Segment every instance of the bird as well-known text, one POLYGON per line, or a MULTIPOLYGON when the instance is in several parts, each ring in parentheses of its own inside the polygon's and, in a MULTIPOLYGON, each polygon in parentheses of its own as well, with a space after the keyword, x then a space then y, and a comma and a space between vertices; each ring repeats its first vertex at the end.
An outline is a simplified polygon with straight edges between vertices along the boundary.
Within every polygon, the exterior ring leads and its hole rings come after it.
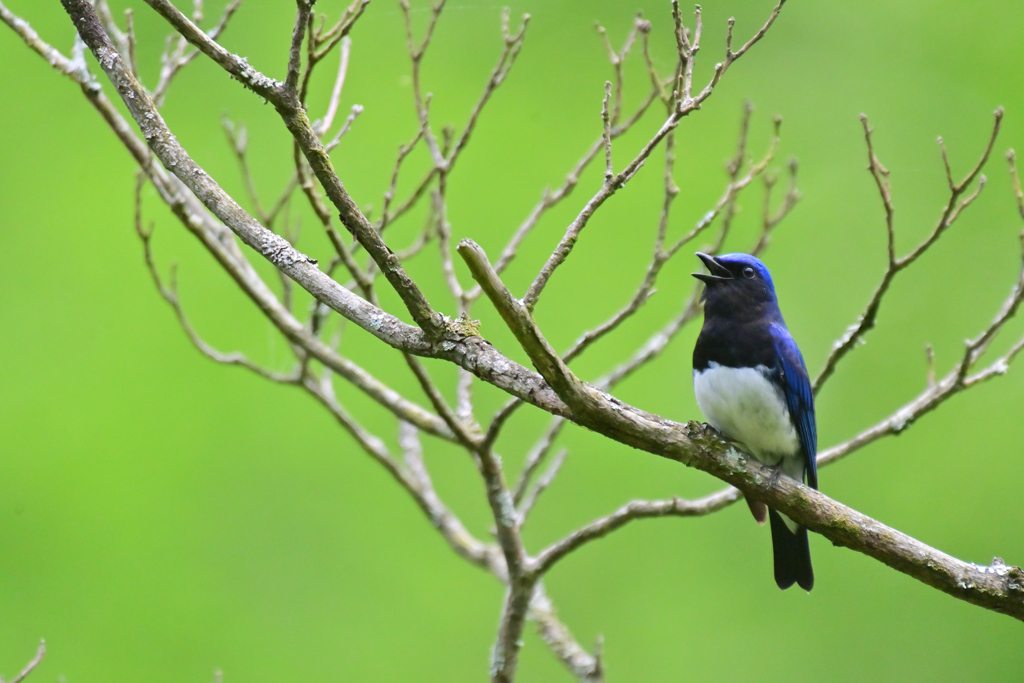
MULTIPOLYGON (((717 256, 696 252, 709 272, 692 274, 704 283, 704 321, 693 352, 694 390, 698 406, 712 427, 750 456, 800 482, 818 489, 816 465, 817 439, 813 391, 801 352, 785 324, 769 270, 757 257, 740 252, 717 256)), ((786 589, 796 583, 809 592, 814 582, 806 528, 782 514, 748 497, 748 504, 757 521, 764 525, 766 513, 771 522, 775 579, 779 589, 786 589)))

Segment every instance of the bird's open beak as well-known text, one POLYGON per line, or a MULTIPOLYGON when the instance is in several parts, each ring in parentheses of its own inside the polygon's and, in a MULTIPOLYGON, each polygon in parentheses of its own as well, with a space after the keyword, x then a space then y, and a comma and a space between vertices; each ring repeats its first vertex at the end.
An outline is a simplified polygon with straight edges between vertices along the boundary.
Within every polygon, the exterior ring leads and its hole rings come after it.
POLYGON ((696 255, 704 264, 710 272, 710 274, 700 273, 692 273, 692 276, 708 284, 719 281, 733 279, 732 273, 712 256, 698 251, 696 255))

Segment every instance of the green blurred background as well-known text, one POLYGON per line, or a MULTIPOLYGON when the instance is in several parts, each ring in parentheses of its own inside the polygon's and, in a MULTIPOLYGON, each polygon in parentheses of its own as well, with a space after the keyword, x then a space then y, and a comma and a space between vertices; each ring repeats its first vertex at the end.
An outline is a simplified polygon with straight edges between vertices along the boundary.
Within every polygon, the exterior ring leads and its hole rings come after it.
MULTIPOLYGON (((79 92, 4 27, 0 32, 0 254, 0 673, 15 674, 45 636, 50 653, 32 680, 209 681, 218 667, 233 681, 483 680, 503 591, 493 578, 457 559, 399 488, 305 394, 206 360, 191 346, 150 282, 132 226, 132 163, 79 92)), ((813 374, 832 343, 857 316, 885 267, 884 227, 857 114, 870 114, 879 155, 891 171, 901 253, 930 231, 944 202, 945 182, 935 137, 944 135, 958 176, 978 158, 998 104, 1008 112, 983 194, 948 235, 893 287, 866 345, 851 354, 818 398, 821 446, 847 439, 916 395, 926 385, 925 343, 933 343, 940 373, 957 361, 963 340, 986 326, 1018 274, 1020 229, 1002 153, 1024 142, 1024 82, 1020 46, 1024 4, 991 1, 809 2, 791 1, 766 39, 732 68, 711 100, 679 128, 675 235, 692 226, 721 194, 744 99, 753 102, 752 151, 764 150, 775 113, 785 118, 778 162, 799 158, 802 201, 778 230, 767 256, 785 312, 813 374)), ((857 553, 811 538, 818 582, 812 595, 774 588, 769 536, 740 505, 712 517, 639 522, 569 557, 545 581, 562 617, 587 647, 602 635, 609 680, 1023 680, 1021 624, 946 596, 857 553)), ((593 21, 620 44, 639 9, 651 20, 655 63, 672 68, 669 3, 607 0, 516 0, 511 11, 533 15, 521 59, 491 104, 451 180, 450 218, 456 239, 470 235, 495 255, 547 185, 556 185, 599 132, 602 83, 612 75, 593 21)), ((820 473, 826 494, 965 561, 1024 563, 1024 368, 951 400, 900 437, 887 439, 820 473)), ((622 305, 642 278, 659 212, 661 153, 599 212, 536 311, 549 338, 560 349, 622 305)), ((394 2, 375 0, 357 26, 343 105, 367 108, 332 158, 357 202, 379 207, 398 145, 416 131, 401 15, 394 2)), ((721 486, 708 476, 569 427, 558 442, 570 451, 563 473, 538 504, 525 533, 531 551, 633 498, 702 495, 721 486)), ((269 197, 290 177, 290 145, 277 114, 202 58, 173 87, 164 114, 197 161, 238 197, 244 188, 219 128, 222 115, 247 124, 256 185, 269 197)), ((146 207, 160 269, 178 262, 181 296, 197 328, 215 345, 284 368, 288 347, 147 190, 146 207)), ((436 122, 462 124, 500 51, 499 3, 451 0, 423 68, 436 122)), ((580 375, 593 379, 622 360, 682 305, 701 242, 666 268, 650 306, 575 364, 580 375)), ((674 419, 699 419, 689 379, 694 324, 662 356, 617 389, 622 399, 674 419)), ((248 2, 223 41, 272 76, 282 76, 294 5, 248 2)), ((479 536, 490 525, 480 483, 463 452, 428 438, 425 452, 440 493, 479 536)), ((591 169, 573 197, 539 224, 506 278, 521 293, 573 215, 600 183, 600 169, 591 169)), ((771 11, 766 0, 707 1, 700 80, 720 57, 728 15, 744 41, 771 11)), ((425 404, 399 356, 350 328, 341 350, 425 404)), ((66 52, 74 34, 57 1, 11 0, 6 4, 66 52)), ((143 76, 155 84, 166 25, 140 2, 134 2, 143 76)), ((499 444, 512 473, 548 420, 536 410, 522 410, 499 444)), ((520 669, 522 681, 570 680, 534 632, 528 629, 520 669)), ((409 265, 436 306, 452 312, 432 249, 409 265)), ((732 250, 750 247, 763 192, 756 184, 743 196, 732 250)), ((391 416, 340 387, 341 399, 372 431, 394 440, 391 416)), ((485 336, 518 360, 522 354, 484 300, 475 310, 485 336)), ((614 147, 620 168, 662 120, 654 113, 614 147)), ((627 69, 626 106, 648 92, 637 53, 627 69)), ((309 215, 299 212, 306 229, 299 247, 323 259, 329 254, 309 215)), ((337 62, 330 59, 313 85, 312 111, 322 111, 337 62)), ((423 210, 397 225, 388 240, 401 247, 421 229, 423 210)), ((482 387, 479 416, 485 420, 503 396, 482 387)), ((426 163, 421 149, 400 186, 407 190, 426 163)), ((429 369, 451 389, 452 368, 431 361, 429 369)), ((995 346, 997 352, 1024 333, 1020 319, 995 346)), ((324 1, 316 7, 334 17, 343 4, 324 1)), ((415 2, 417 29, 425 25, 425 2, 415 2)), ((394 296, 384 306, 404 316, 394 296)))

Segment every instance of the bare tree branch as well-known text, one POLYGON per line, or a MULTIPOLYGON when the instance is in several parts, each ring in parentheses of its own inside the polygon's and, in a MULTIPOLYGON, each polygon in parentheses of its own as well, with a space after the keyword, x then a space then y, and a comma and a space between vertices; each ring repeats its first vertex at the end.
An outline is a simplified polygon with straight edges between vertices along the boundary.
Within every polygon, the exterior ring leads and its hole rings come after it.
POLYGON ((1003 110, 1000 106, 994 113, 994 125, 988 142, 978 162, 959 183, 953 181, 944 147, 942 153, 947 171, 949 196, 939 220, 927 238, 905 256, 897 258, 895 248, 894 212, 887 169, 882 165, 875 154, 871 135, 872 131, 865 115, 861 115, 868 151, 869 169, 877 185, 885 211, 888 242, 888 267, 867 306, 855 324, 849 328, 840 340, 836 342, 821 371, 812 384, 816 394, 832 374, 840 360, 853 349, 866 332, 874 327, 881 302, 895 276, 902 270, 910 266, 939 239, 945 230, 950 227, 964 209, 976 199, 985 183, 985 175, 979 175, 989 157, 1001 126, 1003 110), (979 184, 973 193, 960 200, 967 188, 978 177, 979 184))
MULTIPOLYGON (((347 67, 346 41, 356 22, 362 15, 370 0, 352 0, 351 4, 344 10, 338 22, 328 30, 324 30, 323 25, 326 17, 321 14, 321 26, 315 29, 313 13, 308 14, 305 32, 308 36, 307 43, 307 67, 302 73, 301 84, 298 89, 298 100, 304 107, 307 99, 311 79, 317 65, 338 45, 342 45, 341 63, 335 82, 335 91, 339 97, 347 67)), ((326 134, 327 127, 313 124, 321 137, 326 134)), ((336 94, 332 92, 331 102, 335 102, 336 94)))
POLYGON ((538 631, 541 637, 568 669, 583 683, 604 683, 604 674, 599 654, 592 655, 586 652, 576 641, 569 630, 558 618, 553 604, 546 594, 542 583, 538 583, 529 607, 529 617, 537 623, 538 631))
MULTIPOLYGON (((152 97, 158 107, 162 106, 172 82, 179 72, 186 66, 199 54, 199 50, 194 48, 189 49, 188 41, 182 37, 175 41, 176 47, 172 53, 169 44, 162 57, 162 67, 157 87, 153 90, 152 97)), ((230 20, 241 5, 241 0, 233 0, 225 8, 220 20, 208 34, 212 40, 216 40, 226 28, 230 20)), ((133 69, 133 73, 137 73, 137 69, 133 69)))
MULTIPOLYGON (((784 476, 771 483, 772 471, 758 462, 728 448, 725 443, 709 428, 690 423, 687 427, 688 436, 699 439, 703 437, 720 442, 725 456, 715 460, 715 470, 757 497, 767 494, 766 503, 837 544, 857 550, 954 597, 1024 620, 1024 572, 1018 567, 1007 566, 997 557, 987 566, 963 562, 931 548, 916 540, 829 499, 820 493, 784 476)), ((535 567, 541 572, 559 558, 560 547, 556 545, 538 555, 535 567)))
MULTIPOLYGON (((717 253, 729 231, 737 196, 755 177, 761 174, 773 157, 777 143, 780 120, 775 121, 775 135, 766 156, 759 162, 752 165, 746 176, 740 178, 746 151, 748 127, 752 108, 747 104, 744 108, 736 154, 727 166, 730 182, 723 197, 701 220, 693 230, 674 244, 668 252, 664 250, 670 206, 678 193, 672 174, 675 160, 673 135, 667 137, 663 203, 653 258, 643 282, 630 302, 605 323, 583 334, 562 357, 566 363, 637 311, 649 298, 661 268, 686 244, 701 234, 712 225, 716 217, 722 215, 722 226, 716 244, 710 248, 710 253, 717 253)), ((597 386, 607 390, 643 365, 653 360, 699 311, 699 287, 697 287, 681 314, 658 333, 628 361, 597 382, 597 386)), ((546 456, 563 423, 562 418, 555 417, 551 427, 527 456, 526 464, 515 489, 515 501, 520 500, 531 478, 546 456)), ((757 254, 767 247, 768 235, 788 213, 800 197, 795 184, 795 162, 791 162, 791 184, 783 204, 774 215, 767 216, 770 185, 766 189, 765 216, 760 237, 752 252, 757 254)), ((491 431, 499 430, 507 416, 518 405, 512 401, 492 423, 491 431)))
POLYGON ((298 95, 298 87, 301 68, 302 48, 306 33, 307 26, 311 18, 312 4, 311 0, 296 0, 297 10, 295 24, 293 31, 286 76, 283 88, 294 96, 298 95))
POLYGON ((291 342, 299 344, 313 357, 344 377, 376 401, 396 414, 432 434, 449 439, 455 438, 442 421, 381 383, 357 365, 341 357, 309 333, 284 309, 242 256, 235 242, 227 237, 224 225, 210 218, 197 200, 179 179, 166 173, 163 168, 152 163, 150 152, 104 95, 101 88, 85 68, 85 64, 71 61, 40 39, 27 23, 9 12, 0 3, 0 19, 15 29, 28 46, 40 54, 58 70, 81 85, 83 94, 102 116, 148 176, 172 211, 187 229, 198 237, 220 264, 269 319, 291 342))
MULTIPOLYGON (((564 418, 557 416, 552 419, 548 428, 527 455, 525 465, 514 491, 514 499, 517 504, 521 502, 527 490, 528 485, 534 473, 546 458, 555 440, 566 423, 564 418)), ((516 404, 521 405, 522 401, 516 404)))
POLYGON ((481 95, 475 104, 463 129, 447 156, 444 169, 450 172, 454 163, 466 146, 476 126, 482 111, 496 90, 504 81, 511 70, 522 47, 525 36, 525 32, 530 19, 530 14, 523 14, 520 28, 516 33, 512 33, 509 28, 510 10, 506 8, 502 12, 501 28, 504 46, 498 62, 493 69, 481 95))
MULTIPOLYGON (((570 195, 579 182, 580 176, 593 160, 603 146, 603 134, 588 150, 569 173, 561 186, 554 190, 546 189, 541 199, 528 216, 515 231, 495 264, 496 273, 501 274, 516 256, 518 248, 527 235, 532 231, 545 213, 570 195)), ((626 132, 641 119, 655 99, 657 93, 653 91, 630 118, 621 125, 612 127, 610 134, 612 141, 626 132)), ((478 285, 467 293, 469 300, 475 300, 483 292, 478 285)))
POLYGON ((610 81, 605 82, 604 98, 602 102, 603 144, 605 152, 605 171, 604 178, 606 183, 610 182, 614 176, 612 157, 611 124, 611 115, 609 111, 609 101, 611 97, 612 85, 610 81))
POLYGON ((417 46, 413 36, 411 11, 407 0, 400 0, 399 5, 402 10, 406 29, 407 47, 412 63, 412 87, 415 98, 416 108, 423 137, 434 161, 435 168, 443 170, 446 166, 446 160, 438 144, 436 136, 432 130, 429 121, 428 109, 429 105, 429 96, 423 97, 420 75, 421 61, 429 45, 439 18, 445 4, 445 0, 437 0, 432 6, 429 22, 422 40, 417 46))
POLYGON ((520 518, 520 524, 524 523, 526 518, 539 497, 551 484, 564 463, 568 450, 562 449, 556 454, 544 475, 527 491, 519 507, 518 513, 520 518))
POLYGON ((696 16, 697 27, 693 44, 689 43, 678 17, 678 3, 674 0, 673 5, 677 23, 677 37, 680 41, 680 55, 684 66, 682 94, 675 109, 658 131, 643 147, 634 159, 620 173, 605 181, 601 188, 587 203, 573 222, 568 227, 563 237, 534 280, 523 299, 526 310, 532 311, 552 274, 566 259, 571 252, 582 231, 596 210, 637 172, 657 145, 676 127, 683 118, 700 107, 703 102, 711 95, 714 87, 731 64, 743 54, 764 35, 777 16, 785 0, 780 1, 765 24, 738 52, 731 52, 731 46, 727 48, 726 61, 716 65, 713 78, 696 97, 691 96, 692 67, 699 45, 701 26, 700 9, 698 5, 696 16))
POLYGON ((716 493, 697 500, 686 500, 675 498, 668 500, 648 501, 640 500, 632 501, 610 514, 600 518, 575 531, 538 554, 536 559, 539 572, 546 572, 559 560, 588 543, 603 537, 633 521, 667 516, 690 517, 702 516, 715 512, 740 499, 741 495, 737 489, 729 488, 727 494, 716 493))

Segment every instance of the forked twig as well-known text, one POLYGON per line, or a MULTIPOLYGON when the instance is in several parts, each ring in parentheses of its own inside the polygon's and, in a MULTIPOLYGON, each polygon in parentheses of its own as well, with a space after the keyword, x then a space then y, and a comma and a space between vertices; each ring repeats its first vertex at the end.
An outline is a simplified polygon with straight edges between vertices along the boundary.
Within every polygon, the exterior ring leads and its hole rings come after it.
POLYGON ((729 40, 725 62, 716 65, 714 75, 707 85, 695 96, 691 96, 692 68, 698 50, 701 30, 701 15, 699 5, 696 12, 696 29, 691 43, 689 33, 682 25, 679 13, 677 0, 673 0, 673 13, 676 20, 676 32, 682 69, 681 93, 674 109, 661 127, 623 170, 604 182, 602 186, 585 205, 576 218, 567 228, 563 237, 536 276, 522 300, 527 310, 532 312, 553 273, 568 257, 589 220, 605 201, 625 185, 640 168, 658 145, 686 116, 699 108, 711 95, 718 82, 732 63, 752 47, 767 31, 778 15, 785 0, 780 0, 767 21, 755 35, 737 52, 731 51, 732 22, 730 23, 729 40))
POLYGON ((876 184, 884 206, 888 249, 888 266, 866 307, 857 320, 834 345, 823 368, 813 382, 813 388, 816 394, 834 371, 838 363, 854 348, 865 333, 874 327, 882 300, 893 280, 898 273, 911 265, 932 246, 978 196, 985 184, 985 176, 980 173, 991 153, 1000 129, 1004 109, 1000 107, 994 113, 994 123, 989 140, 979 160, 959 183, 954 182, 941 137, 939 141, 947 174, 949 196, 938 221, 928 236, 904 257, 897 257, 895 247, 894 212, 888 171, 881 163, 875 153, 872 137, 872 130, 865 115, 861 115, 868 152, 869 169, 876 184), (976 177, 979 181, 975 190, 960 200, 976 177))

